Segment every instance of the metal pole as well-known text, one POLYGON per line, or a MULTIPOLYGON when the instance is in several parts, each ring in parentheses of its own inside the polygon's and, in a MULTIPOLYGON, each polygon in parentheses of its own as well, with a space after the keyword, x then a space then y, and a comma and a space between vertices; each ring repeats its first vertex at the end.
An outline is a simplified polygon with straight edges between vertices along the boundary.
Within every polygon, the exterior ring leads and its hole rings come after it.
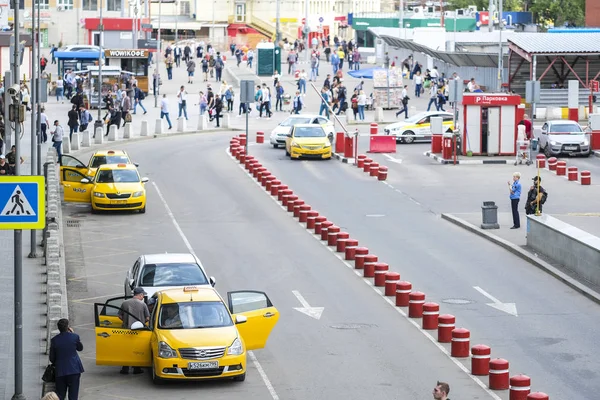
MULTIPOLYGON (((24 400, 23 387, 23 345, 22 284, 22 230, 17 228, 14 232, 14 391, 13 400, 24 400)), ((19 27, 20 25, 19 0, 12 0, 14 15, 14 23, 13 27, 14 41, 13 66, 14 76, 14 82, 19 85, 20 63, 20 40, 19 27)), ((20 175, 20 159, 21 155, 20 142, 20 118, 21 95, 17 94, 14 104, 16 110, 15 117, 15 144, 16 148, 15 167, 15 176, 20 175)), ((11 126, 9 122, 4 126, 11 126)))
POLYGON ((215 12, 216 2, 217 1, 213 0, 212 5, 212 24, 211 28, 210 37, 211 42, 214 42, 215 23, 215 12))
POLYGON ((121 10, 120 17, 123 18, 125 17, 125 13, 126 1, 124 0, 120 0, 121 2, 121 10))
MULTIPOLYGON (((38 66, 37 64, 41 58, 38 52, 37 43, 39 32, 39 25, 36 29, 36 14, 35 12, 36 4, 35 0, 32 3, 31 17, 32 17, 31 27, 32 49, 31 74, 30 81, 30 102, 32 110, 31 115, 31 162, 30 175, 36 175, 36 170, 35 166, 36 160, 37 140, 36 131, 36 119, 37 115, 36 110, 38 103, 38 98, 35 90, 35 86, 38 80, 37 77, 38 66)), ((36 258, 36 230, 31 229, 30 232, 30 250, 28 258, 36 258)), ((20 163, 20 160, 16 158, 15 163, 20 163)))
POLYGON ((137 7, 138 6, 134 5, 132 19, 132 47, 134 50, 137 46, 136 45, 136 34, 137 28, 136 24, 137 12, 137 7))
POLYGON ((404 26, 404 4, 403 0, 400 0, 399 3, 399 22, 400 34, 400 38, 404 38, 403 30, 404 26))
POLYGON ((488 28, 489 32, 493 32, 493 13, 492 11, 494 7, 494 0, 489 0, 488 15, 488 28))
MULTIPOLYGON (((533 55, 532 66, 532 79, 535 83, 536 79, 537 61, 537 55, 533 55)), ((536 105, 535 100, 532 104, 532 113, 531 117, 532 118, 532 124, 536 117, 536 105)))
MULTIPOLYGON (((37 114, 36 134, 37 140, 37 164, 36 162, 37 170, 37 175, 41 176, 42 169, 41 158, 41 144, 42 140, 41 133, 41 105, 39 101, 40 97, 40 83, 41 71, 38 69, 36 84, 36 99, 38 99, 38 103, 36 108, 37 114)), ((37 26, 40 27, 40 6, 38 1, 37 14, 37 26)), ((39 35, 38 34, 37 47, 38 55, 41 55, 39 35)))
POLYGON ((309 42, 310 44, 309 37, 309 0, 305 0, 305 22, 304 26, 305 34, 305 61, 308 62, 310 58, 309 51, 309 42))
MULTIPOLYGON (((148 18, 148 22, 151 23, 150 15, 149 0, 144 0, 145 13, 145 17, 148 18)), ((145 35, 146 39, 150 39, 151 37, 151 32, 146 32, 145 35)), ((137 46, 136 47, 137 49, 137 46)))
POLYGON ((498 11, 499 25, 498 23, 499 35, 499 44, 498 67, 498 92, 502 92, 502 86, 503 64, 503 52, 502 33, 503 21, 502 16, 503 4, 503 0, 498 0, 499 4, 498 11))
MULTIPOLYGON (((249 112, 249 103, 244 103, 246 104, 245 108, 246 120, 246 128, 245 126, 246 135, 245 154, 248 155, 249 137, 249 116, 248 118, 249 112)), ((200 117, 203 118, 203 116, 200 117)))
POLYGON ((276 46, 280 43, 281 39, 280 15, 280 0, 276 0, 276 33, 275 42, 276 46))
MULTIPOLYGON (((8 88, 12 86, 13 77, 12 66, 11 62, 11 70, 5 71, 4 76, 4 89, 5 87, 4 96, 4 112, 5 134, 5 143, 4 143, 6 151, 10 150, 12 141, 10 124, 9 119, 9 110, 11 102, 11 98, 8 94, 8 88)), ((2 154, 6 154, 3 151, 2 154)), ((0 151, 2 150, 0 147, 0 151)))
MULTIPOLYGON (((161 44, 161 17, 162 11, 161 13, 162 0, 159 0, 158 24, 157 37, 157 51, 156 60, 155 71, 159 72, 160 64, 160 59, 162 55, 161 44)), ((158 105, 159 82, 160 81, 159 76, 160 73, 157 74, 155 85, 157 89, 155 93, 155 107, 159 106, 158 105)))
POLYGON ((103 34, 104 30, 103 23, 103 6, 104 8, 103 0, 100 0, 99 5, 100 10, 99 17, 99 24, 98 28, 99 32, 99 49, 98 66, 99 66, 98 73, 98 103, 97 101, 98 114, 97 118, 94 124, 94 131, 93 135, 95 136, 97 127, 103 128, 103 122, 101 114, 102 96, 102 84, 103 78, 102 74, 103 54, 103 34))
MULTIPOLYGON (((175 26, 175 43, 177 43, 178 39, 178 23, 179 9, 179 5, 177 0, 175 0, 174 4, 176 9, 175 12, 176 21, 175 26)), ((214 14, 214 11, 213 12, 214 14)))

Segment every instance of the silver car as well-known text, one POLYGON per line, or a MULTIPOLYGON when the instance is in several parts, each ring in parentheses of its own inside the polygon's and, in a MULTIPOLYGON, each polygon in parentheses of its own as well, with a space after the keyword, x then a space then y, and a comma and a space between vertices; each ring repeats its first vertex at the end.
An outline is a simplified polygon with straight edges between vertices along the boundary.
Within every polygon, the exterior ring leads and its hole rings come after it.
POLYGON ((547 157, 556 156, 563 154, 574 156, 591 156, 590 135, 584 131, 577 122, 569 120, 554 120, 548 121, 542 126, 539 136, 539 151, 544 153, 547 157))
POLYGON ((159 254, 152 254, 140 256, 126 275, 124 285, 125 296, 131 296, 134 288, 141 287, 147 292, 147 297, 151 298, 156 291, 189 286, 214 286, 216 282, 214 277, 207 277, 206 273, 201 263, 193 254, 185 253, 163 253, 159 254))

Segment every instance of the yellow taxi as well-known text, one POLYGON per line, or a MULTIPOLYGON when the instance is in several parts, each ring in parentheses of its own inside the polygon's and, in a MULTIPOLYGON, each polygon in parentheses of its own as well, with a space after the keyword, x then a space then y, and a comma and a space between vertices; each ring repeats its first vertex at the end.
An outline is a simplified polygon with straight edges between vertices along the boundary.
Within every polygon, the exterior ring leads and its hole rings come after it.
POLYGON ((446 132, 453 131, 453 114, 449 112, 439 111, 432 111, 419 113, 402 121, 397 122, 386 126, 384 129, 384 134, 389 135, 396 136, 396 143, 412 143, 416 141, 432 141, 431 122, 431 117, 441 117, 444 131, 446 132))
POLYGON ((134 321, 130 327, 123 327, 118 315, 125 297, 110 299, 105 303, 95 303, 96 365, 151 367, 153 383, 159 384, 167 380, 196 380, 222 378, 244 381, 246 376, 247 360, 247 351, 264 348, 271 332, 279 318, 279 313, 265 293, 257 291, 239 291, 227 292, 227 303, 212 286, 194 286, 157 291, 148 301, 151 317, 147 326, 129 314, 129 319, 134 321))
POLYGON ((135 165, 131 164, 105 164, 100 166, 92 179, 75 169, 61 168, 61 179, 64 189, 64 200, 68 202, 91 203, 93 213, 101 210, 138 210, 141 214, 146 212, 146 195, 145 184, 149 178, 141 178, 135 165))
POLYGON ((293 126, 291 130, 287 135, 285 145, 286 151, 286 155, 292 159, 307 158, 331 159, 332 155, 332 144, 327 134, 322 126, 311 124, 299 124, 293 126))
MULTIPOLYGON (((99 150, 92 155, 87 165, 86 165, 76 158, 68 155, 63 155, 61 158, 60 167, 61 171, 66 168, 74 169, 90 178, 94 177, 99 166, 106 164, 134 164, 137 168, 138 164, 132 163, 127 153, 122 150, 99 150)), ((62 173, 61 175, 61 184, 62 182, 62 173)))

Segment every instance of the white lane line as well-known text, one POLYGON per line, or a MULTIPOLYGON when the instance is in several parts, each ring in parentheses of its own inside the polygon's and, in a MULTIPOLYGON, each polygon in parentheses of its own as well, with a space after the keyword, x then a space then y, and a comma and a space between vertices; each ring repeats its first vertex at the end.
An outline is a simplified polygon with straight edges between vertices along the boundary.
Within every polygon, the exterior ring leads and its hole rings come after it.
MULTIPOLYGON (((163 203, 168 215, 184 243, 189 252, 195 256, 200 260, 199 258, 194 251, 190 243, 173 214, 168 204, 162 194, 156 183, 153 181, 152 183, 156 190, 162 203, 163 203)), ((247 353, 262 379, 273 400, 280 400, 268 376, 252 351, 248 351, 247 353)), ((204 268, 201 261, 200 261, 200 265, 204 268)))
MULTIPOLYGON (((461 362, 451 356, 451 353, 430 334, 426 331, 422 329, 420 325, 413 319, 408 317, 408 314, 403 310, 395 305, 395 303, 377 288, 373 284, 368 278, 364 278, 361 274, 362 270, 357 270, 347 261, 331 247, 321 240, 321 236, 310 232, 303 223, 297 222, 300 227, 318 242, 326 248, 348 268, 361 278, 361 280, 373 289, 391 306, 410 323, 424 335, 444 354, 491 397, 493 400, 503 400, 483 383, 478 377, 471 374, 468 368, 461 362)), ((257 180, 246 171, 244 165, 239 163, 229 152, 229 148, 225 148, 225 152, 252 181, 276 204, 289 215, 287 208, 282 205, 278 200, 267 192, 257 180)))
POLYGON ((385 217, 385 215, 383 214, 367 214, 366 217, 375 218, 385 217))

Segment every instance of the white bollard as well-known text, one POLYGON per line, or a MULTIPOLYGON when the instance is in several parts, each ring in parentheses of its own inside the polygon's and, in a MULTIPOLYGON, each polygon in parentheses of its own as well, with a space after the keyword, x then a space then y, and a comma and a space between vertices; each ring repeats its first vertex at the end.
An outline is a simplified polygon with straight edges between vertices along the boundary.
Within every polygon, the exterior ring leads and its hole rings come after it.
POLYGON ((95 131, 94 140, 95 138, 95 144, 103 144, 104 130, 102 127, 97 127, 95 131))
POLYGON ((155 122, 155 128, 154 133, 155 135, 159 135, 163 133, 162 119, 158 118, 155 122))
POLYGON ((89 130, 84 130, 86 131, 82 132, 82 147, 90 147, 91 145, 91 139, 89 130))
POLYGON ((177 123, 177 131, 180 132, 185 132, 185 131, 187 127, 187 121, 186 119, 182 117, 183 118, 178 118, 177 123))
POLYGON ((118 138, 118 129, 117 125, 111 125, 109 129, 108 141, 116 141, 118 138))
POLYGON ((70 136, 67 135, 63 136, 62 145, 62 154, 69 154, 71 149, 69 137, 70 136))
POLYGON ((80 148, 80 133, 76 132, 74 132, 73 135, 73 139, 71 143, 70 144, 71 150, 79 150, 80 148))
POLYGON ((208 119, 206 115, 203 115, 199 117, 198 126, 198 131, 207 130, 208 128, 208 119))
POLYGON ((123 139, 130 139, 132 136, 132 127, 130 122, 129 122, 125 124, 124 128, 123 139))
POLYGON ((230 116, 229 114, 225 114, 223 118, 223 120, 222 127, 226 129, 230 128, 230 116))
POLYGON ((375 110, 374 122, 384 122, 384 118, 383 109, 382 107, 376 107, 375 110))
POLYGON ((148 126, 148 122, 147 120, 143 120, 141 121, 141 125, 140 136, 143 137, 148 136, 149 131, 148 126))

